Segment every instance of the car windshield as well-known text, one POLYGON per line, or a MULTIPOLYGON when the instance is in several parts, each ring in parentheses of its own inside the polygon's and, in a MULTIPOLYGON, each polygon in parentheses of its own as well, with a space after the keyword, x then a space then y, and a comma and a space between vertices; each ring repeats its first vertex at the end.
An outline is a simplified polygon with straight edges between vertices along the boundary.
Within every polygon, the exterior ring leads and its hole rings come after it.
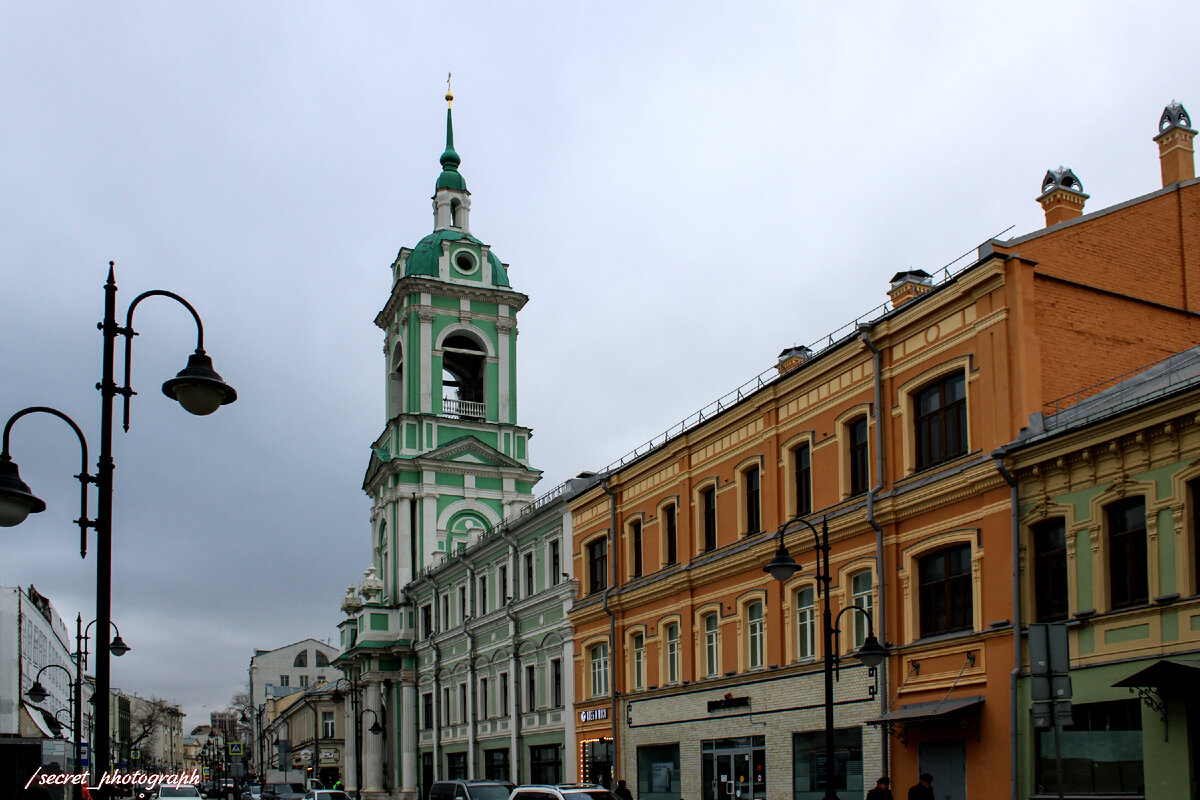
POLYGON ((468 786, 468 792, 472 800, 507 800, 510 794, 510 790, 506 786, 498 784, 487 784, 483 785, 472 785, 468 786))
POLYGON ((617 800, 614 794, 608 790, 600 789, 585 789, 568 790, 564 789, 562 792, 564 797, 568 800, 583 800, 587 798, 591 800, 617 800))

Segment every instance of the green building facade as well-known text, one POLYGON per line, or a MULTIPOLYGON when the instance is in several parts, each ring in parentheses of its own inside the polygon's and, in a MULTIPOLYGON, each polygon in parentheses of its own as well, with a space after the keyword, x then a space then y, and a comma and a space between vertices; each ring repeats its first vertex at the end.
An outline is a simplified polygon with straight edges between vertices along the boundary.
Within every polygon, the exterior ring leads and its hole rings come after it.
POLYGON ((1034 679, 1038 652, 1026 635, 1021 637, 1022 668, 1016 679, 1014 714, 1019 768, 1018 797, 1057 798, 1060 785, 1067 797, 1143 797, 1149 800, 1196 798, 1200 766, 1200 585, 1200 348, 1191 348, 1058 413, 1035 418, 1025 436, 1003 452, 1017 483, 1016 531, 1021 564, 1017 608, 1026 634, 1031 623, 1064 628, 1069 657, 1070 705, 1060 704, 1056 731, 1052 689, 1049 706, 1034 679))

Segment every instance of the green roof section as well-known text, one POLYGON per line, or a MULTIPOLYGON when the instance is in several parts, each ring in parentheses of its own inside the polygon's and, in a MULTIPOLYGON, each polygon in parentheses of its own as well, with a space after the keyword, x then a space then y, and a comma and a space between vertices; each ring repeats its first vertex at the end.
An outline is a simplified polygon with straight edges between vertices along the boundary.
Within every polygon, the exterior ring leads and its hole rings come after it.
POLYGON ((467 191, 465 180, 458 170, 461 159, 454 149, 453 140, 452 111, 448 104, 447 113, 446 146, 440 160, 443 170, 436 183, 435 190, 444 188, 462 191, 467 191))
MULTIPOLYGON (((438 266, 442 251, 443 241, 457 241, 464 240, 476 245, 483 246, 483 242, 475 237, 457 230, 444 229, 432 233, 423 238, 413 249, 405 263, 404 276, 423 275, 437 277, 439 273, 438 266)), ((487 255, 492 271, 492 281, 495 286, 511 289, 506 270, 496 255, 489 250, 487 255)))

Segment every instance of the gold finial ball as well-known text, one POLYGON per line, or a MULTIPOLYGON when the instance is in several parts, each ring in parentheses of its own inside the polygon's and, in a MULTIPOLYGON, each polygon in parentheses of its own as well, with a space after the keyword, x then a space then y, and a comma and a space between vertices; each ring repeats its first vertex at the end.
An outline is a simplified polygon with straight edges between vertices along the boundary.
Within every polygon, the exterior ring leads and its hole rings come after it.
POLYGON ((454 96, 452 92, 447 92, 445 96, 446 101, 449 102, 453 100, 454 96))

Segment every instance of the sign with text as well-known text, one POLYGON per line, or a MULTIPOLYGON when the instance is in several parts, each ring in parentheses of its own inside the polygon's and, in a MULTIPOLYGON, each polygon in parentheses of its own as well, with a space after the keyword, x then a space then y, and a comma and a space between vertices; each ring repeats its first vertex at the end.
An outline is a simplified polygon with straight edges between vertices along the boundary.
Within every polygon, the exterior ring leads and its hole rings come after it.
POLYGON ((609 709, 605 707, 594 709, 580 711, 580 721, 585 722, 603 720, 607 719, 609 709))

